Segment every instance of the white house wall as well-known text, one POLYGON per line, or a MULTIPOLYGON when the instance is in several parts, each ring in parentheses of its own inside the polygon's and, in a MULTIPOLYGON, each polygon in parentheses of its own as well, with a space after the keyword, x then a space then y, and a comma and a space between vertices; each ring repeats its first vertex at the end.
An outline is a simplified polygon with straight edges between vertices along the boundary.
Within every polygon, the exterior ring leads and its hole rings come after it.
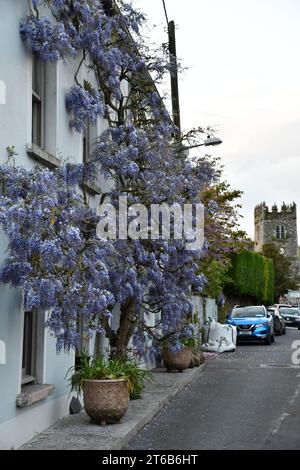
MULTIPOLYGON (((24 408, 16 408, 16 397, 20 393, 21 383, 23 320, 22 293, 5 285, 0 285, 0 340, 5 344, 6 354, 6 364, 0 364, 0 449, 16 448, 39 432, 46 428, 68 412, 68 397, 69 391, 65 378, 66 371, 74 364, 74 353, 57 355, 55 341, 45 330, 43 345, 39 344, 41 355, 38 360, 38 379, 45 383, 56 385, 54 393, 44 400, 34 405, 24 408)), ((16 164, 30 169, 39 163, 27 154, 27 145, 31 143, 31 96, 32 90, 31 79, 32 57, 31 53, 21 40, 19 32, 20 20, 26 16, 28 2, 24 0, 2 0, 0 19, 0 82, 1 86, 0 113, 0 164, 7 160, 6 146, 14 145, 17 153, 16 164)), ((46 72, 45 147, 48 152, 57 157, 62 157, 71 163, 82 162, 82 135, 72 131, 69 126, 70 117, 66 111, 65 104, 66 91, 74 84, 74 74, 79 61, 71 63, 45 64, 46 72)), ((4 261, 7 242, 4 235, 0 233, 0 264, 4 261)), ((94 73, 81 70, 78 79, 84 77, 97 87, 97 82, 94 73)), ((107 126, 103 119, 99 119, 94 133, 99 135, 107 126)), ((100 196, 90 196, 90 205, 97 206, 100 196)), ((107 184, 101 175, 100 181, 102 190, 106 190, 107 184)))

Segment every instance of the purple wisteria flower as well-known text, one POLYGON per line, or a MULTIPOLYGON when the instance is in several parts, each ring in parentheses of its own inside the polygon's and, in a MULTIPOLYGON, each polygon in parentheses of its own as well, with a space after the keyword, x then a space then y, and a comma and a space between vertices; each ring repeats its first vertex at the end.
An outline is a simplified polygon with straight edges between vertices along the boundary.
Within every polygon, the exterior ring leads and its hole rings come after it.
POLYGON ((70 38, 66 31, 64 24, 61 22, 53 24, 47 17, 37 18, 33 16, 29 16, 20 22, 20 33, 22 38, 25 43, 29 44, 33 52, 36 53, 38 58, 43 61, 55 62, 60 59, 75 58, 78 52, 73 46, 70 38))
POLYGON ((80 132, 86 127, 87 123, 96 124, 97 118, 99 116, 104 116, 105 112, 105 106, 103 102, 99 93, 94 89, 90 90, 86 90, 82 87, 78 85, 73 85, 69 91, 66 97, 66 104, 67 110, 73 114, 73 118, 71 119, 70 124, 71 128, 78 132, 80 132))

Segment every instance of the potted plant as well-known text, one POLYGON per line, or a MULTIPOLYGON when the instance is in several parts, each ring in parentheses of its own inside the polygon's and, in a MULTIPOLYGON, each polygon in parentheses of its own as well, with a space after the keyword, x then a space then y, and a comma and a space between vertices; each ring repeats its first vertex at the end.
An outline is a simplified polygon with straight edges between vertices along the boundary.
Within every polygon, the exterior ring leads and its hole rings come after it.
POLYGON ((189 366, 191 368, 195 367, 199 367, 204 361, 204 357, 203 353, 200 348, 200 344, 199 339, 195 336, 194 335, 190 337, 181 339, 181 343, 185 346, 184 347, 189 349, 191 354, 191 360, 189 366))
POLYGON ((192 353, 191 348, 182 345, 180 349, 178 348, 174 349, 170 343, 164 343, 162 351, 163 361, 165 366, 168 371, 176 370, 180 372, 188 368, 191 362, 192 358, 192 353))
POLYGON ((153 381, 153 375, 150 371, 145 369, 141 369, 135 362, 128 361, 124 363, 124 371, 126 376, 129 380, 130 384, 129 394, 130 400, 133 400, 141 398, 141 394, 145 387, 145 381, 153 381))
POLYGON ((181 372, 186 368, 199 366, 203 362, 204 358, 202 354, 199 349, 199 342, 196 331, 196 325, 190 323, 186 329, 182 333, 180 340, 180 345, 175 348, 172 345, 172 343, 166 342, 163 346, 163 361, 165 366, 169 371, 173 370, 177 370, 181 372))
POLYGON ((78 394, 83 392, 83 399, 85 411, 94 423, 102 425, 119 422, 126 412, 130 395, 134 397, 140 394, 144 386, 144 380, 150 376, 150 372, 140 369, 137 364, 127 361, 123 361, 116 359, 107 359, 102 356, 91 359, 87 356, 83 356, 79 364, 69 369, 68 375, 72 374, 69 380, 71 387, 71 392, 75 390, 78 394))

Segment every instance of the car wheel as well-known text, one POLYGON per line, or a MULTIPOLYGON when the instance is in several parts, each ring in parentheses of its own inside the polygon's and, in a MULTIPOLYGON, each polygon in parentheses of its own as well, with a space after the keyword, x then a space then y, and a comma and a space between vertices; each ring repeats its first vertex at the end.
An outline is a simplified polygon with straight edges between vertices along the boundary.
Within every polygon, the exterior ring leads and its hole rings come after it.
POLYGON ((271 335, 269 334, 265 339, 265 345, 270 345, 271 343, 271 335))
POLYGON ((282 325, 280 325, 277 331, 278 336, 281 336, 283 334, 283 330, 282 325))
POLYGON ((286 327, 284 327, 282 334, 285 335, 286 333, 286 327))
POLYGON ((271 336, 271 343, 274 343, 275 341, 275 339, 274 332, 271 336))

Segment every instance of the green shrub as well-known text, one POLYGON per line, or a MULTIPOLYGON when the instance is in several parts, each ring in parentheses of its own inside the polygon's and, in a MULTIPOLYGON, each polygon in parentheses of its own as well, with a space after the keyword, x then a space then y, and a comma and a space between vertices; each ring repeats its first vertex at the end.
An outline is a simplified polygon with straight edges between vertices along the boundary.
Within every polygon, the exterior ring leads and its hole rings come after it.
POLYGON ((69 376, 69 383, 71 387, 71 392, 74 391, 81 394, 83 380, 87 379, 92 380, 101 380, 126 379, 131 399, 136 399, 140 397, 145 385, 145 380, 153 380, 152 372, 140 368, 135 362, 127 361, 122 361, 118 359, 107 359, 103 356, 91 359, 88 356, 82 355, 79 365, 71 367, 68 371, 66 377, 69 376))
POLYGON ((240 253, 231 256, 231 266, 228 273, 231 281, 227 283, 227 290, 238 296, 249 296, 258 302, 269 304, 273 303, 274 295, 274 269, 272 260, 267 258, 256 252, 244 250, 240 253))

